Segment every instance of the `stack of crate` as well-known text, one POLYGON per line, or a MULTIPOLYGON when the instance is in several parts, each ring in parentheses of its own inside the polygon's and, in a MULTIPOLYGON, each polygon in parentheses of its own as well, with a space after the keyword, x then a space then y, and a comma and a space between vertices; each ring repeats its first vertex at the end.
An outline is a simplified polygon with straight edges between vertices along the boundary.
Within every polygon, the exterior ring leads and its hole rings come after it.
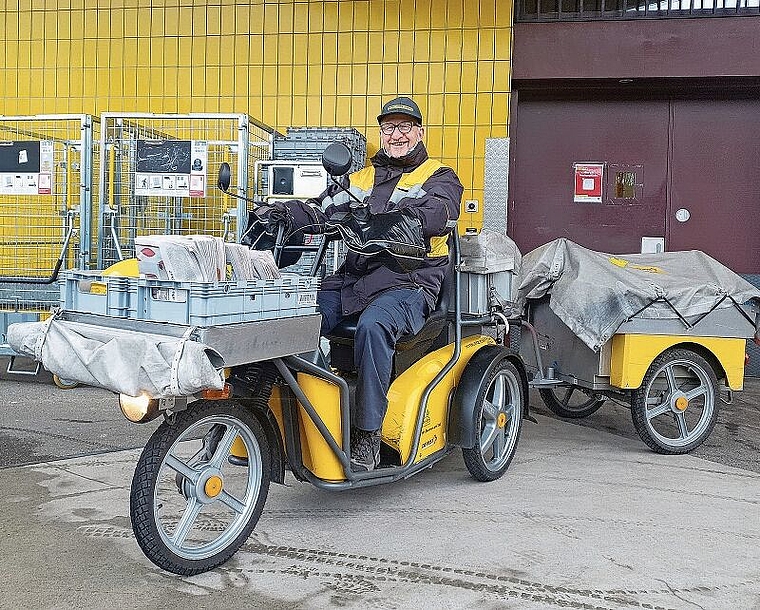
POLYGON ((343 143, 352 151, 353 163, 350 172, 356 171, 364 167, 366 160, 366 137, 355 129, 348 127, 289 127, 284 136, 276 135, 273 144, 273 159, 298 161, 303 160, 320 160, 323 151, 332 143, 338 141, 343 143))

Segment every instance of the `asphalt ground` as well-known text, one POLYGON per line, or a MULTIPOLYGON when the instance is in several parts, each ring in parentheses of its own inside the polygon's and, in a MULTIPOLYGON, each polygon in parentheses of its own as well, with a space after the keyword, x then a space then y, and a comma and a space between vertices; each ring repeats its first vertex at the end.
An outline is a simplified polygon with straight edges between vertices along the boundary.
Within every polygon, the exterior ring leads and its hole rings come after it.
POLYGON ((288 478, 286 486, 273 485, 260 522, 242 549, 225 565, 199 577, 181 578, 159 570, 143 556, 132 534, 129 518, 129 486, 139 451, 156 425, 137 426, 123 420, 113 394, 88 388, 60 391, 46 377, 14 379, 0 374, 0 439, 4 465, 0 470, 0 549, 5 560, 0 563, 0 608, 177 608, 215 608, 242 605, 251 608, 562 608, 615 610, 621 608, 760 608, 760 478, 758 465, 760 380, 750 378, 731 406, 721 405, 719 421, 709 441, 689 456, 663 456, 652 453, 635 434, 628 409, 610 402, 586 420, 568 422, 549 415, 534 392, 530 397, 537 423, 526 422, 514 462, 503 478, 487 485, 471 480, 457 451, 422 474, 391 485, 334 494, 288 478))

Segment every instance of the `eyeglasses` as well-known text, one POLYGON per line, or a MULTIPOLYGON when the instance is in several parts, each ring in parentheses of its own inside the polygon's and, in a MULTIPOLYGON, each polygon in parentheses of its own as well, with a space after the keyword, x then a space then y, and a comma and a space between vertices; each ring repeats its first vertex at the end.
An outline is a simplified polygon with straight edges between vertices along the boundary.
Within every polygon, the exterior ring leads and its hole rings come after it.
POLYGON ((417 124, 411 121, 403 121, 398 123, 385 122, 380 124, 380 131, 385 135, 392 135, 396 128, 402 134, 408 134, 417 124))

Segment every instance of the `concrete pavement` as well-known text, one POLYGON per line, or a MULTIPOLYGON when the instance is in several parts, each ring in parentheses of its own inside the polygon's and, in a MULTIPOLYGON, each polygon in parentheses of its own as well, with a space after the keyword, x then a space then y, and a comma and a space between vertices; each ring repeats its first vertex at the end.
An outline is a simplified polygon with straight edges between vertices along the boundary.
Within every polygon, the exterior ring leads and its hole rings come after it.
POLYGON ((145 559, 132 536, 128 514, 129 485, 139 451, 132 450, 0 470, 0 537, 2 547, 0 607, 67 608, 221 608, 240 604, 255 608, 564 608, 589 609, 652 608, 760 608, 760 474, 688 456, 660 456, 649 451, 641 442, 538 415, 538 424, 526 423, 515 460, 504 478, 488 485, 471 480, 458 453, 407 481, 369 489, 331 493, 288 479, 288 486, 273 485, 262 517, 252 537, 229 563, 207 574, 185 579, 161 571, 145 559))

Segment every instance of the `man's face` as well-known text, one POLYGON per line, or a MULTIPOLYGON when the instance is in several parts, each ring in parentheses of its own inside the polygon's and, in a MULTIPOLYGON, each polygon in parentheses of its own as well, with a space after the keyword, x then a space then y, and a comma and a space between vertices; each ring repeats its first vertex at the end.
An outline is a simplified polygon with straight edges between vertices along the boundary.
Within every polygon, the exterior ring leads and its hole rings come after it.
POLYGON ((424 128, 416 124, 416 119, 403 114, 392 114, 383 118, 380 127, 382 147, 388 156, 396 158, 402 157, 409 153, 423 138, 424 134, 424 128), (408 129, 407 134, 402 132, 408 129), (390 130, 390 134, 385 132, 390 130))

